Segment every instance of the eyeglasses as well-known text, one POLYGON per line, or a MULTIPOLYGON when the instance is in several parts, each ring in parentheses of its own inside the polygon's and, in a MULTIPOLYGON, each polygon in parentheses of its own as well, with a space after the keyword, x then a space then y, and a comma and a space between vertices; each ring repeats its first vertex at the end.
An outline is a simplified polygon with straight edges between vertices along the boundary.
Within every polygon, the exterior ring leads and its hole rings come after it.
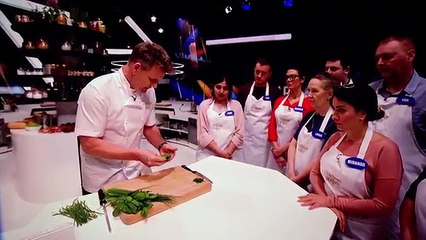
POLYGON ((291 81, 295 80, 301 77, 299 76, 301 75, 287 75, 285 76, 286 80, 291 81))
POLYGON ((223 91, 229 91, 229 90, 228 86, 215 85, 215 88, 218 90, 222 90, 223 88, 223 91))

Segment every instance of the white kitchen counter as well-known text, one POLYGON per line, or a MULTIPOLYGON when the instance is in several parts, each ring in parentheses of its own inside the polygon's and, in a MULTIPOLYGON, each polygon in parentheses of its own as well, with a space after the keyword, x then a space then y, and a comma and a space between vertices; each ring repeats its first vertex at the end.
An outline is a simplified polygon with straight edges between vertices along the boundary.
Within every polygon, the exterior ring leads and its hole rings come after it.
MULTIPOLYGON (((73 199, 56 202, 45 205, 26 227, 16 231, 5 233, 4 239, 29 239, 53 229, 64 229, 40 239, 81 239, 85 240, 106 239, 129 239, 160 240, 165 239, 205 240, 266 239, 270 240, 279 239, 318 240, 330 238, 337 218, 332 211, 327 208, 321 208, 313 210, 301 206, 297 201, 298 196, 306 194, 306 192, 277 171, 215 157, 210 157, 188 166, 202 173, 213 181, 212 191, 153 216, 145 221, 141 221, 131 225, 124 225, 120 219, 112 217, 112 207, 107 207, 112 227, 112 233, 108 233, 104 217, 100 216, 96 219, 81 227, 73 227, 69 218, 51 215, 61 207, 70 204, 73 199)), ((86 201, 93 210, 100 210, 97 194, 91 194, 78 198, 86 201)))
POLYGON ((75 133, 57 133, 47 134, 19 129, 20 130, 11 130, 13 146, 13 152, 17 171, 16 188, 18 193, 23 200, 35 203, 46 203, 65 199, 82 195, 80 175, 80 169, 77 138, 75 133))

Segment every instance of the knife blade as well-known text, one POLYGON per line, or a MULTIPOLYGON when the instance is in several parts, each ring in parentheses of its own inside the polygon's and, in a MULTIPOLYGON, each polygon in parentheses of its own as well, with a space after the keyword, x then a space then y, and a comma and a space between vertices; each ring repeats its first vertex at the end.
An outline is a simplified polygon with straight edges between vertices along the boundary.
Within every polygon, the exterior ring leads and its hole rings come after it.
POLYGON ((197 171, 191 169, 185 165, 181 165, 182 168, 202 178, 209 181, 211 183, 213 183, 210 179, 203 174, 197 171))
POLYGON ((108 213, 106 208, 106 204, 107 202, 105 198, 105 194, 103 190, 101 189, 99 189, 98 192, 98 196, 101 207, 102 206, 105 218, 107 225, 107 227, 110 234, 112 232, 111 225, 109 219, 108 213))

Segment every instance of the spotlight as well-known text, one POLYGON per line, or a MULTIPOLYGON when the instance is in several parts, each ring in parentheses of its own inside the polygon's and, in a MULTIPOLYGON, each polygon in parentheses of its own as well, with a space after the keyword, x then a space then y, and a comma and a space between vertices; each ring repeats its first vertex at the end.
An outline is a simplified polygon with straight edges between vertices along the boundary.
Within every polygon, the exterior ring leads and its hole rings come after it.
POLYGON ((233 9, 232 8, 232 7, 228 5, 225 9, 225 13, 227 14, 231 13, 233 9))
POLYGON ((293 0, 283 0, 283 3, 284 7, 288 8, 293 7, 293 0))
POLYGON ((161 33, 165 32, 164 31, 164 29, 162 28, 158 28, 158 32, 161 33))
POLYGON ((155 15, 154 15, 150 18, 151 20, 151 22, 156 22, 156 18, 157 19, 155 15))
POLYGON ((251 4, 249 0, 243 0, 242 7, 243 10, 246 11, 250 11, 251 7, 251 4))

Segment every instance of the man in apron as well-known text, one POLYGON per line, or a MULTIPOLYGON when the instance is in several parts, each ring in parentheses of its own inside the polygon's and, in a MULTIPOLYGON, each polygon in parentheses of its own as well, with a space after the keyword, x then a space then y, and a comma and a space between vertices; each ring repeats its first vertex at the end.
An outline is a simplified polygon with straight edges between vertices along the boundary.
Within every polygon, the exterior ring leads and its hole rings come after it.
POLYGON ((326 60, 325 67, 325 72, 329 73, 337 83, 336 84, 337 86, 342 85, 349 85, 354 84, 351 78, 350 77, 350 66, 346 58, 346 57, 341 54, 334 53, 329 55, 326 60))
POLYGON ((402 184, 400 190, 400 196, 392 217, 389 221, 388 226, 391 239, 400 239, 399 226, 399 206, 409 186, 417 177, 426 165, 426 79, 419 76, 413 67, 413 63, 416 53, 414 43, 410 38, 402 37, 389 37, 381 41, 376 51, 376 61, 377 68, 383 79, 372 83, 371 86, 377 91, 378 95, 379 106, 386 113, 383 119, 370 123, 371 127, 378 132, 386 136, 396 143, 399 147, 402 158, 404 171, 402 184))
POLYGON ((278 88, 268 83, 268 82, 272 75, 271 64, 264 58, 260 58, 256 63, 254 71, 254 76, 255 80, 241 87, 238 95, 238 99, 243 106, 245 118, 245 129, 244 142, 242 148, 235 155, 235 159, 239 161, 263 167, 265 167, 270 151, 270 144, 267 139, 268 131, 268 127, 272 109, 272 104, 280 94, 280 92, 278 88))
POLYGON ((127 64, 116 72, 104 75, 94 79, 82 90, 79 96, 75 130, 80 142, 82 181, 84 192, 95 192, 107 183, 133 178, 151 172, 150 167, 161 165, 174 157, 176 148, 168 144, 162 137, 156 125, 154 109, 156 100, 154 88, 167 72, 172 70, 172 64, 170 58, 162 47, 153 43, 142 43, 135 46, 127 64), (142 135, 154 146, 158 149, 159 153, 153 153, 139 148, 142 135), (170 155, 166 161, 165 154, 170 155))

